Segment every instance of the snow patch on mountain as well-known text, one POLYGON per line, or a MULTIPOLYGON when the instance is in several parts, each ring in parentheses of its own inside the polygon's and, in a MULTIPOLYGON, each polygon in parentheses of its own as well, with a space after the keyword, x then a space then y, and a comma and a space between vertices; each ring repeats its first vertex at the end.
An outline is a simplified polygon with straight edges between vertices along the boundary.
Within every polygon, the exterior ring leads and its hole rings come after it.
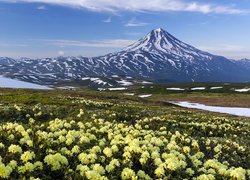
POLYGON ((120 85, 125 86, 132 86, 134 84, 132 82, 125 80, 119 80, 121 81, 117 81, 120 85))

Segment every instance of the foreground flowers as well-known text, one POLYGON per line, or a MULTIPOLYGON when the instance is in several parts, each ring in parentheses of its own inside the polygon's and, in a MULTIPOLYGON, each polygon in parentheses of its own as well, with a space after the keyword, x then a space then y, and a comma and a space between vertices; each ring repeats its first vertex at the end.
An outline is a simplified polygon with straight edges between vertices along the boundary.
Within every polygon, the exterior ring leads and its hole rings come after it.
POLYGON ((64 166, 67 166, 68 165, 68 161, 66 157, 63 156, 59 153, 57 153, 53 155, 52 154, 48 155, 44 158, 44 162, 48 164, 46 165, 50 165, 53 167, 51 168, 53 172, 54 171, 58 170, 64 166))
MULTIPOLYGON (((96 113, 89 114, 88 119, 84 115, 89 113, 85 110, 81 109, 80 114, 76 114, 74 118, 64 119, 57 118, 53 120, 41 122, 34 119, 30 119, 30 114, 28 123, 16 123, 8 122, 0 124, 0 179, 19 179, 23 178, 32 179, 38 178, 43 179, 121 179, 125 180, 136 179, 195 179, 200 180, 211 179, 229 179, 242 180, 250 178, 249 161, 249 147, 231 140, 235 137, 225 139, 221 138, 216 138, 208 134, 224 132, 229 137, 233 131, 239 135, 250 129, 249 125, 220 118, 206 119, 207 122, 198 123, 195 118, 185 118, 180 115, 178 117, 173 115, 163 115, 155 117, 138 118, 134 124, 127 122, 118 122, 113 112, 107 110, 100 118, 96 113), (202 133, 207 134, 207 136, 193 136, 194 129, 198 129, 202 133)), ((99 103, 97 108, 110 106, 113 104, 99 103)), ((88 104, 95 104, 91 101, 83 101, 88 104)), ((23 108, 18 109, 21 112, 23 108)))

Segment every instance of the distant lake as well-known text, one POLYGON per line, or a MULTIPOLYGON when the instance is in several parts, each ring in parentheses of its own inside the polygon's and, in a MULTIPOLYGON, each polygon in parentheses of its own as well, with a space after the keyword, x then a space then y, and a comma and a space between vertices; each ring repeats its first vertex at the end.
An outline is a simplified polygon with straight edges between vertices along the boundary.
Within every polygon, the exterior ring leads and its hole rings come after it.
POLYGON ((38 85, 39 84, 30 83, 22 81, 17 80, 4 77, 0 76, 0 88, 18 88, 35 89, 40 89, 47 90, 52 88, 50 88, 46 86, 38 85))
POLYGON ((231 115, 242 116, 250 117, 250 108, 246 108, 232 107, 228 107, 212 106, 208 106, 203 104, 187 102, 188 101, 181 101, 179 102, 169 102, 172 104, 177 105, 183 107, 196 109, 209 111, 214 112, 229 114, 231 115))

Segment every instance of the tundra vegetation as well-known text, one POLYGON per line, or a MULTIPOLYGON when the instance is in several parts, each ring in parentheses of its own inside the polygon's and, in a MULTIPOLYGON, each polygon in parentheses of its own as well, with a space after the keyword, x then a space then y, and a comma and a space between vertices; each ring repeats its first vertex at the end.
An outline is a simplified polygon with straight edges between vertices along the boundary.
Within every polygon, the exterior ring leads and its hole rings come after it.
MULTIPOLYGON (((231 116, 184 109, 154 100, 155 94, 148 98, 141 98, 133 96, 127 96, 120 92, 98 92, 89 90, 79 91, 46 91, 1 89, 0 97, 0 179, 120 179, 124 180, 135 179, 195 179, 199 180, 228 179, 241 180, 250 179, 250 122, 248 118, 231 116)), ((173 97, 178 96, 177 92, 173 97)))

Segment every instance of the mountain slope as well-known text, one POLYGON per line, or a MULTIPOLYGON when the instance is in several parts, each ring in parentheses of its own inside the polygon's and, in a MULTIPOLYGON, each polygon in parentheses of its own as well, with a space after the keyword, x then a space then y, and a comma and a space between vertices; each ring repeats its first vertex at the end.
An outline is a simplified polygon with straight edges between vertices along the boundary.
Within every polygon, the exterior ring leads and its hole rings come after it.
POLYGON ((214 55, 200 50, 194 47, 182 42, 164 30, 159 28, 152 31, 140 40, 117 53, 112 53, 102 56, 90 58, 80 57, 65 57, 38 59, 23 59, 17 60, 9 58, 0 58, 0 74, 10 77, 41 84, 54 84, 67 81, 81 81, 85 76, 97 77, 111 77, 112 75, 131 76, 138 79, 146 79, 161 83, 172 82, 189 82, 193 81, 220 82, 241 82, 250 81, 250 73, 246 68, 235 61, 230 60, 224 57, 214 55))
POLYGON ((243 68, 248 69, 246 70, 250 71, 250 59, 243 59, 235 61, 237 65, 241 66, 243 68))

